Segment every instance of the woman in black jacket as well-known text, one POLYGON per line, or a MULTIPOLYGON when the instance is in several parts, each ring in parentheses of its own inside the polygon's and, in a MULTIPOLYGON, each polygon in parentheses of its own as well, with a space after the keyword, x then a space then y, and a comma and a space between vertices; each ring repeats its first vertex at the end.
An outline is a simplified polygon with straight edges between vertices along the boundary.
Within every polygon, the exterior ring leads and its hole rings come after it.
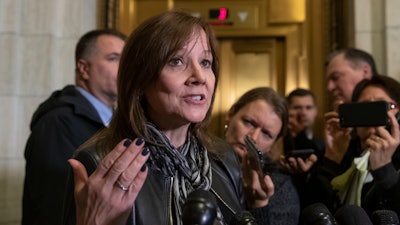
MULTIPOLYGON (((253 197, 244 201, 237 162, 234 155, 219 148, 205 132, 210 117, 215 88, 218 78, 218 60, 216 50, 216 40, 208 24, 201 19, 180 11, 169 11, 152 18, 141 24, 129 37, 121 58, 118 79, 118 106, 108 129, 103 130, 81 147, 75 158, 69 161, 73 169, 75 181, 66 200, 65 208, 64 224, 88 225, 93 224, 129 224, 133 225, 156 224, 182 224, 183 206, 188 195, 194 190, 199 189, 210 191, 217 200, 216 218, 214 224, 229 224, 234 215, 247 207, 254 209, 254 216, 259 211, 268 210, 268 201, 273 192, 273 185, 268 176, 254 180, 244 174, 243 179, 252 181, 253 197)), ((268 223, 260 220, 259 225, 268 223)))

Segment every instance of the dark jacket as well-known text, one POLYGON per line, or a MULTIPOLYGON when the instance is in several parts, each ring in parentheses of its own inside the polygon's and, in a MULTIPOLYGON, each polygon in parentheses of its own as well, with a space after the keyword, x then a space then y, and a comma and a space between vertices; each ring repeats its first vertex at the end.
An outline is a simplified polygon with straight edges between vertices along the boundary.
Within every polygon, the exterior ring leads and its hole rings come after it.
MULTIPOLYGON (((315 154, 318 159, 318 164, 324 158, 325 148, 324 144, 322 140, 315 137, 309 139, 306 134, 305 129, 304 131, 299 132, 296 137, 292 137, 289 131, 283 138, 283 146, 285 155, 289 155, 290 152, 295 152, 298 150, 313 149, 315 154)), ((297 173, 291 174, 292 178, 292 182, 293 182, 298 192, 299 201, 301 205, 300 206, 300 210, 304 210, 302 209, 309 204, 310 200, 308 195, 314 196, 314 192, 309 192, 308 189, 307 184, 309 177, 310 172, 306 172, 304 173, 297 173)), ((316 165, 314 165, 309 171, 315 170, 316 165)))
POLYGON ((300 201, 298 193, 295 185, 294 185, 292 176, 286 171, 277 163, 266 157, 264 159, 265 163, 264 168, 264 172, 270 175, 271 179, 274 184, 274 195, 270 198, 269 205, 270 210, 268 215, 270 223, 274 225, 298 225, 300 217, 300 201))
MULTIPOLYGON (((149 168, 148 176, 134 204, 133 211, 128 220, 126 225, 148 225, 152 224, 163 225, 167 225, 172 224, 171 205, 172 188, 171 186, 173 178, 162 175, 158 172, 149 168)), ((211 191, 216 198, 225 220, 229 225, 235 213, 240 212, 245 209, 244 197, 241 183, 239 166, 237 158, 233 151, 229 151, 222 157, 209 156, 212 170, 212 184, 211 191)), ((75 208, 73 194, 74 190, 72 172, 69 179, 68 190, 65 203, 65 214, 63 218, 63 225, 75 225, 75 208)), ((84 164, 89 174, 93 173, 101 159, 98 156, 92 147, 79 152, 76 158, 84 164)), ((256 218, 261 221, 258 225, 269 224, 268 218, 262 216, 268 214, 269 206, 252 210, 251 211, 256 218)), ((216 147, 221 147, 225 148, 229 145, 219 141, 216 147)))
POLYGON ((96 132, 104 126, 97 112, 90 102, 76 90, 75 86, 69 85, 60 90, 56 91, 46 100, 40 105, 33 115, 30 127, 31 133, 27 142, 25 150, 26 167, 24 184, 23 199, 23 210, 22 225, 50 225, 61 224, 62 206, 62 202, 65 191, 66 178, 70 167, 66 161, 72 157, 73 153, 79 146, 96 132))
MULTIPOLYGON (((400 150, 398 147, 392 158, 392 162, 374 171, 370 171, 374 181, 364 184, 362 189, 361 204, 362 208, 371 216, 373 211, 383 209, 396 211, 395 212, 400 215, 400 177, 399 173, 400 165, 400 150)), ((354 157, 359 157, 361 152, 358 138, 353 138, 350 143, 349 147, 340 165, 326 158, 324 158, 312 173, 309 182, 308 196, 310 201, 309 203, 322 202, 333 212, 337 211, 342 206, 337 196, 330 183, 333 178, 345 172, 351 165, 354 157)))

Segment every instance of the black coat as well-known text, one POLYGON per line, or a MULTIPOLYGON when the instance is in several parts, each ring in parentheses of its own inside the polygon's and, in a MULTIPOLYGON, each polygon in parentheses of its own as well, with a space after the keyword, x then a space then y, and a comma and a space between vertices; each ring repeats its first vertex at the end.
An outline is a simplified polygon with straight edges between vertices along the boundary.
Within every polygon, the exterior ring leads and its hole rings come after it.
POLYGON ((68 85, 61 90, 56 91, 46 100, 40 105, 33 115, 30 127, 31 133, 26 144, 25 152, 26 166, 23 197, 23 210, 22 225, 50 225, 61 224, 62 206, 62 202, 64 197, 66 180, 69 168, 67 161, 78 147, 100 129, 104 127, 99 115, 90 102, 72 85, 68 85))
MULTIPOLYGON (((154 170, 149 168, 148 176, 134 204, 133 212, 127 222, 127 225, 146 225, 150 224, 165 225, 172 224, 171 205, 171 193, 172 189, 171 182, 172 177, 167 177, 154 170)), ((231 221, 235 214, 245 209, 245 203, 242 185, 240 178, 240 168, 237 156, 233 151, 227 151, 223 157, 216 157, 209 155, 212 171, 212 180, 211 191, 216 198, 219 207, 224 217, 225 221, 231 221)), ((75 225, 74 185, 71 171, 65 203, 65 212, 62 225, 75 225)), ((79 152, 75 158, 84 164, 89 175, 93 173, 101 159, 92 147, 79 152)), ((269 218, 264 217, 268 214, 269 206, 261 208, 249 210, 258 221, 258 225, 269 225, 269 218)), ((230 146, 226 142, 218 141, 215 146, 217 148, 229 148, 230 146)))
MULTIPOLYGON (((392 162, 374 171, 371 171, 373 181, 369 183, 365 183, 362 188, 361 205, 364 210, 371 216, 374 211, 383 209, 396 211, 395 212, 400 215, 400 177, 399 173, 400 165, 400 148, 398 147, 392 158, 392 162)), ((318 202, 324 203, 332 212, 336 212, 342 206, 336 192, 332 187, 330 183, 333 178, 345 172, 351 165, 354 157, 360 157, 360 142, 358 138, 353 138, 350 143, 349 147, 341 163, 338 164, 326 158, 321 161, 312 173, 308 185, 308 190, 307 200, 309 200, 308 204, 318 202)))

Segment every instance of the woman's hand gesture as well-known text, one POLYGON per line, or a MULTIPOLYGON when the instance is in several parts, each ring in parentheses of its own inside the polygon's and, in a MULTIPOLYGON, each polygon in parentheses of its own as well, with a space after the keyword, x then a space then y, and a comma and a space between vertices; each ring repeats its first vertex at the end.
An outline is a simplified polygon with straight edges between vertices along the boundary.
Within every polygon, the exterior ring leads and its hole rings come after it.
POLYGON ((73 169, 75 186, 76 222, 77 225, 87 225, 96 224, 109 225, 126 224, 126 221, 132 209, 135 200, 146 179, 148 170, 145 163, 149 155, 149 150, 143 147, 144 143, 142 139, 136 139, 132 145, 130 140, 121 141, 102 161, 92 175, 88 177, 87 172, 83 164, 74 159, 70 159, 69 162, 73 169))

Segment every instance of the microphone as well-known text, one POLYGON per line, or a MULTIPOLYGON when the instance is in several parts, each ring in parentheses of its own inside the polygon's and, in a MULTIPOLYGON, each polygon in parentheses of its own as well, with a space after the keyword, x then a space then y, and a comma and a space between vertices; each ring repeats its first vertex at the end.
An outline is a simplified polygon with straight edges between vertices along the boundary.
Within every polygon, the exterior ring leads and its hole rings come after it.
POLYGON ((217 214, 217 205, 215 197, 209 192, 201 189, 198 189, 193 191, 188 195, 183 207, 182 217, 182 221, 184 225, 211 225, 213 224, 217 214))
POLYGON ((377 210, 372 213, 371 217, 373 224, 374 225, 399 225, 399 221, 397 213, 391 210, 377 210))
POLYGON ((368 215, 363 208, 360 207, 355 205, 344 205, 336 211, 335 216, 337 222, 341 225, 372 225, 372 223, 368 215))
POLYGON ((230 225, 258 225, 257 221, 255 219, 251 213, 247 211, 243 211, 236 213, 233 219, 231 220, 230 225))
POLYGON ((304 225, 338 225, 335 219, 324 204, 320 203, 315 203, 313 204, 308 206, 304 208, 301 214, 301 218, 303 222, 304 225))

